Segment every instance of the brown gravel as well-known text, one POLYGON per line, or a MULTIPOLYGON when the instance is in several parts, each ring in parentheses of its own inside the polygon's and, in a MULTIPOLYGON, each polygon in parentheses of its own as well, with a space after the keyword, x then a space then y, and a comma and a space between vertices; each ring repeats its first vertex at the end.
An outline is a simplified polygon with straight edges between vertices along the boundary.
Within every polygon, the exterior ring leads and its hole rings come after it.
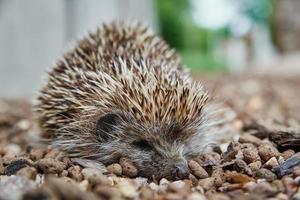
POLYGON ((100 165, 96 167, 91 164, 84 168, 77 159, 70 159, 60 151, 39 143, 39 131, 31 116, 30 104, 24 100, 0 100, 0 199, 57 199, 115 199, 140 199, 173 200, 181 199, 194 200, 207 200, 272 199, 300 199, 300 169, 299 136, 292 137, 300 125, 300 97, 296 95, 300 84, 299 77, 293 78, 249 76, 235 76, 227 78, 208 79, 204 81, 209 88, 213 88, 222 99, 226 99, 225 104, 234 110, 236 117, 224 129, 229 130, 228 139, 221 141, 221 145, 214 146, 213 151, 188 161, 190 172, 189 179, 184 180, 172 181, 165 179, 157 180, 147 179, 139 176, 138 168, 127 158, 120 158, 119 163, 114 163, 104 168, 100 165), (283 132, 289 136, 286 141, 283 132))

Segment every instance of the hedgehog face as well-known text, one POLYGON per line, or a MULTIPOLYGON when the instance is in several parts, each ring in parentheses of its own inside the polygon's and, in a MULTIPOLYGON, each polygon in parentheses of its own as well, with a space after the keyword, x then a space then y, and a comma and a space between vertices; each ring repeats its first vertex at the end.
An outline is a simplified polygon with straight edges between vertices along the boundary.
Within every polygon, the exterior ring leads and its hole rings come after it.
POLYGON ((158 126, 148 126, 135 124, 133 120, 129 120, 118 114, 110 113, 100 117, 96 124, 96 135, 100 143, 99 156, 97 159, 106 164, 110 164, 112 161, 117 162, 120 157, 128 157, 135 164, 139 171, 139 175, 147 177, 155 177, 156 179, 167 178, 171 180, 183 179, 188 177, 189 173, 186 160, 183 155, 183 146, 178 144, 174 139, 161 137, 162 133, 159 132, 164 130, 158 126), (142 134, 141 131, 147 131, 142 134))

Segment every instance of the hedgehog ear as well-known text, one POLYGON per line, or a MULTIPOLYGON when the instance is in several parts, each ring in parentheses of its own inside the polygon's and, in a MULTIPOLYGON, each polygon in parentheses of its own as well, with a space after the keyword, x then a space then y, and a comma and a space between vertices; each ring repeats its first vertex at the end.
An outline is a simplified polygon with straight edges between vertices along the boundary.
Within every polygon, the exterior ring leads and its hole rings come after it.
POLYGON ((118 114, 112 113, 107 113, 109 114, 102 115, 98 120, 96 126, 96 133, 98 137, 101 141, 105 141, 109 139, 110 137, 111 132, 115 129, 118 124, 120 120, 120 116, 118 114))

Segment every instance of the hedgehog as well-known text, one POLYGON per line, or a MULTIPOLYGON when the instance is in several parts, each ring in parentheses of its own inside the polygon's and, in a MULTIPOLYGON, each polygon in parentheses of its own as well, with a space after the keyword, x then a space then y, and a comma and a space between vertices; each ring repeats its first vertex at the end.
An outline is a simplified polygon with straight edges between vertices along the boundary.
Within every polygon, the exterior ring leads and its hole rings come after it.
POLYGON ((112 22, 101 26, 95 32, 90 32, 78 42, 74 48, 66 52, 63 56, 48 73, 48 79, 39 92, 35 106, 36 116, 44 137, 49 139, 54 147, 61 148, 70 158, 86 159, 90 161, 107 165, 118 162, 121 157, 126 157, 132 161, 137 168, 140 176, 147 177, 164 178, 175 180, 187 178, 189 174, 187 161, 204 153, 208 146, 216 141, 217 135, 212 129, 217 122, 214 118, 213 104, 209 94, 200 82, 193 80, 189 72, 173 49, 162 39, 141 23, 112 22))

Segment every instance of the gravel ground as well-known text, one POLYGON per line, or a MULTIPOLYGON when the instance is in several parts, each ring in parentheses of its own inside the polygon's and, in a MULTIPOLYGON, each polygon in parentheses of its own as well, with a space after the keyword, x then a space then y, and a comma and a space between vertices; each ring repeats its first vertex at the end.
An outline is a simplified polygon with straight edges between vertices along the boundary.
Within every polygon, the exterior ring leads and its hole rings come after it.
POLYGON ((215 146, 212 152, 189 161, 190 174, 189 179, 171 182, 165 179, 157 180, 150 180, 138 176, 138 169, 128 160, 124 157, 117 163, 107 166, 92 166, 88 168, 81 167, 79 162, 64 155, 64 153, 45 145, 40 144, 39 130, 32 118, 31 105, 25 99, 11 100, 0 100, 0 199, 144 199, 175 200, 179 199, 198 200, 210 199, 215 200, 248 199, 300 199, 300 154, 299 150, 300 144, 300 95, 299 91, 300 77, 251 75, 232 75, 230 76, 205 78, 205 84, 212 90, 216 97, 232 110, 234 117, 224 128, 229 135, 219 146, 215 146))

